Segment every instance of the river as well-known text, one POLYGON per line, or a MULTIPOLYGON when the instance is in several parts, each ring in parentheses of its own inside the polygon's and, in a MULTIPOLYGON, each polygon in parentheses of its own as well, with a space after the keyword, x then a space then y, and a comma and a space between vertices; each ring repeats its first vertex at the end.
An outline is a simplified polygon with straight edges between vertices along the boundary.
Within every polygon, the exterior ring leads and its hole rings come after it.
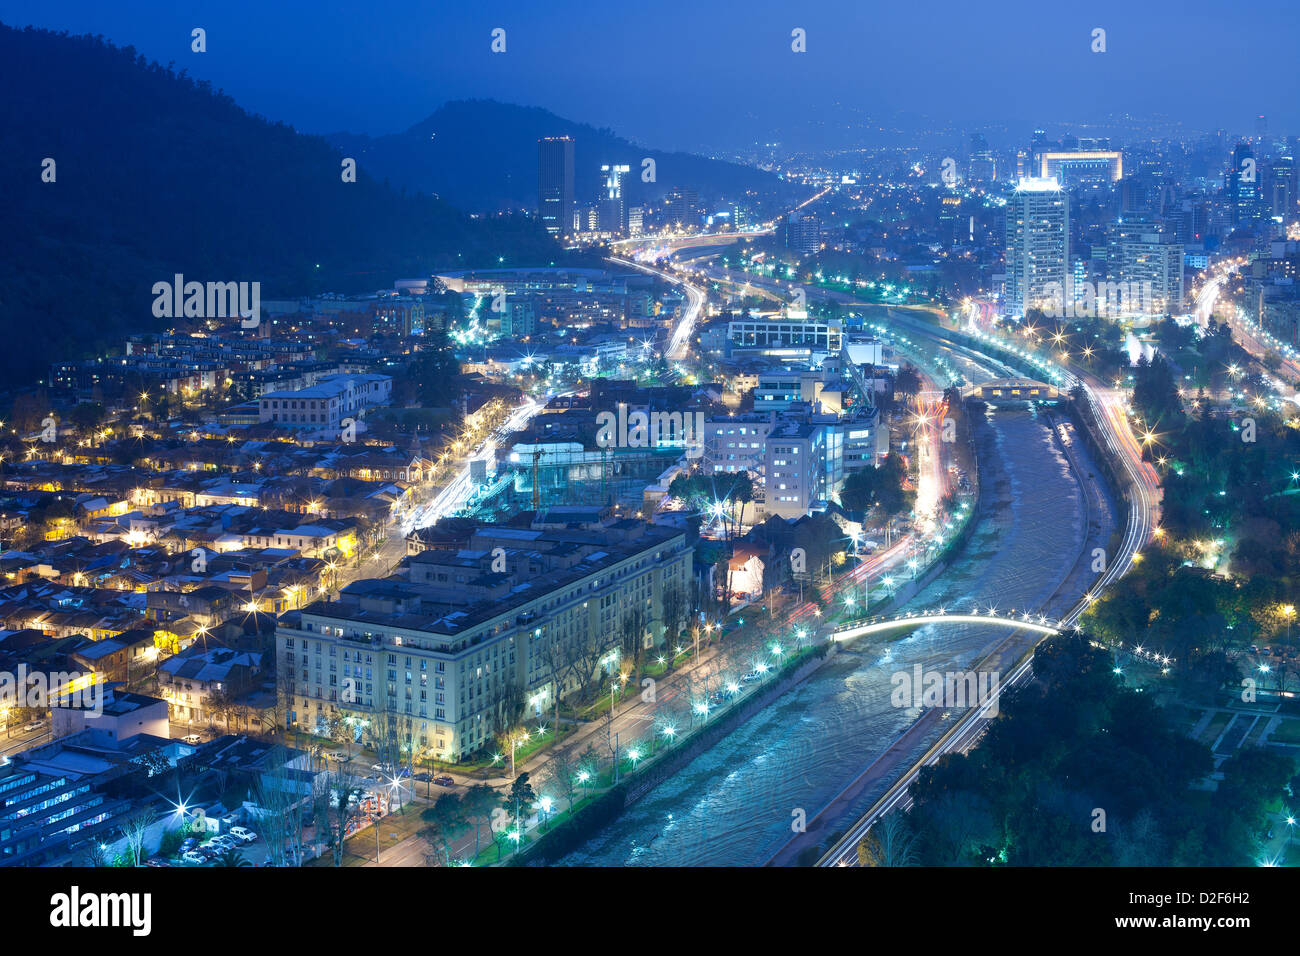
MULTIPOLYGON (((891 706, 891 675, 919 663, 927 670, 968 669, 1007 635, 1006 628, 968 625, 928 625, 889 642, 875 637, 847 645, 804 683, 756 715, 628 809, 589 844, 563 861, 570 865, 619 866, 761 865, 790 838, 793 816, 801 810, 809 819, 908 728, 919 712, 891 706)), ((1114 527, 1114 506, 1106 500, 1087 502, 1044 414, 1028 407, 989 408, 974 430, 981 468, 981 514, 969 544, 952 566, 905 606, 910 609, 988 607, 1061 613, 1088 587, 1091 547, 1103 546, 1114 527)), ((866 792, 842 823, 865 811, 888 785, 866 792)), ((1081 441, 1072 442, 1074 456, 1085 471, 1096 472, 1081 441)))

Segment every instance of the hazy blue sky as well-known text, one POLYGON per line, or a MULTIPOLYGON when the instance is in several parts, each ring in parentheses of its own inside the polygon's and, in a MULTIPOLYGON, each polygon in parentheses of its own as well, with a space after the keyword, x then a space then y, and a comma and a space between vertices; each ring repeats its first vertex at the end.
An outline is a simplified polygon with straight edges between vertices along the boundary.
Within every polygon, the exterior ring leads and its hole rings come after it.
POLYGON ((794 3, 769 0, 622 0, 605 4, 560 0, 537 3, 243 0, 220 2, 144 2, 129 0, 0 0, 0 21, 104 36, 222 87, 243 106, 310 132, 389 132, 407 128, 450 98, 485 97, 538 106, 660 146, 694 147, 782 137, 811 112, 821 123, 860 109, 879 116, 897 112, 920 129, 947 122, 962 128, 1009 122, 1017 134, 1027 125, 1096 122, 1126 112, 1138 119, 1161 113, 1197 129, 1253 130, 1253 115, 1264 112, 1273 130, 1300 132, 1296 61, 1300 45, 1300 11, 1295 0, 1256 0, 1248 4, 1130 0, 1083 3, 824 0, 794 3), (190 29, 207 30, 208 53, 190 52, 190 29), (490 53, 490 30, 507 29, 507 53, 490 53), (790 35, 795 26, 807 30, 807 53, 792 53, 790 35), (1107 53, 1090 52, 1092 29, 1106 29, 1107 53))

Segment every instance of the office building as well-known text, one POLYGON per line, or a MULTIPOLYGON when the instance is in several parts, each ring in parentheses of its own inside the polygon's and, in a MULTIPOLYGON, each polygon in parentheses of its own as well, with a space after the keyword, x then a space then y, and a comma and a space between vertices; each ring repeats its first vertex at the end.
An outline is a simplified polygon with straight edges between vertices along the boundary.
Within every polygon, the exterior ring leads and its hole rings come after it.
POLYGON ((1042 178, 1054 178, 1066 188, 1087 183, 1114 183, 1123 179, 1123 157, 1121 152, 1108 150, 1048 150, 1038 154, 1038 175, 1042 178))
POLYGON ((548 137, 538 140, 538 215, 547 233, 558 238, 571 233, 574 210, 574 140, 569 137, 548 137))
POLYGON ((1254 151, 1248 143, 1240 142, 1233 148, 1232 167, 1228 170, 1225 183, 1228 201, 1231 208, 1231 220, 1234 227, 1249 227, 1254 225, 1260 217, 1260 178, 1254 151))
POLYGON ((598 231, 610 235, 622 235, 627 233, 627 219, 623 179, 630 171, 630 165, 601 165, 603 180, 602 193, 597 205, 598 215, 598 231))
POLYGON ((759 317, 750 316, 728 322, 729 353, 756 351, 778 359, 792 360, 796 358, 806 360, 815 352, 839 354, 843 343, 843 328, 841 320, 809 318, 804 312, 791 312, 784 316, 759 317))

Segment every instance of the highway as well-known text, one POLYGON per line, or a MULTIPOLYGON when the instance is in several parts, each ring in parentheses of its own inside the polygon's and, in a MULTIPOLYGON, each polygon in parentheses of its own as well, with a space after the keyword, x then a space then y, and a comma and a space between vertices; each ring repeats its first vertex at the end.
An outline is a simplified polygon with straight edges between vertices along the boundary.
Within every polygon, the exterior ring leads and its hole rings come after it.
POLYGON ((658 268, 629 259, 610 256, 607 261, 625 267, 632 268, 657 277, 671 284, 681 286, 687 297, 687 304, 679 321, 671 333, 665 355, 668 360, 678 362, 685 360, 689 353, 690 338, 701 315, 706 301, 706 296, 704 290, 681 277, 658 268))

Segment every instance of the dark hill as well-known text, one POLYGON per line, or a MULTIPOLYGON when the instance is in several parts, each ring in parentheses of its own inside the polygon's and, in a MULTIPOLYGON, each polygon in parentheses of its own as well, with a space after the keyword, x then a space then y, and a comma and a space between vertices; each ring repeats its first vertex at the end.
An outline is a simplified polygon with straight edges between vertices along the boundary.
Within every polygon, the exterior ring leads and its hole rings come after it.
POLYGON ((738 200, 747 190, 764 195, 793 194, 794 190, 775 175, 743 165, 690 154, 649 149, 617 136, 613 131, 566 120, 546 110, 486 100, 450 101, 425 120, 400 133, 375 138, 354 134, 332 134, 326 138, 378 174, 421 194, 435 194, 471 212, 492 212, 535 208, 537 197, 537 141, 540 137, 567 135, 575 139, 575 197, 581 204, 594 200, 599 189, 601 164, 625 164, 631 167, 632 196, 653 201, 679 186, 695 188, 705 200, 721 196, 738 200), (640 183, 642 159, 652 157, 657 165, 655 184, 640 183))
POLYGON ((0 355, 0 379, 6 388, 44 378, 51 361, 100 354, 121 345, 123 333, 154 328, 152 284, 178 273, 199 281, 261 281, 263 299, 325 291, 356 292, 390 286, 393 280, 457 264, 550 262, 562 255, 528 219, 472 220, 445 202, 391 188, 361 164, 357 183, 342 183, 339 151, 324 140, 245 112, 228 95, 100 38, 0 26, 0 175, 4 191, 0 202, 0 328, 6 340, 0 355), (42 164, 47 156, 57 162, 55 183, 41 182, 42 164))

